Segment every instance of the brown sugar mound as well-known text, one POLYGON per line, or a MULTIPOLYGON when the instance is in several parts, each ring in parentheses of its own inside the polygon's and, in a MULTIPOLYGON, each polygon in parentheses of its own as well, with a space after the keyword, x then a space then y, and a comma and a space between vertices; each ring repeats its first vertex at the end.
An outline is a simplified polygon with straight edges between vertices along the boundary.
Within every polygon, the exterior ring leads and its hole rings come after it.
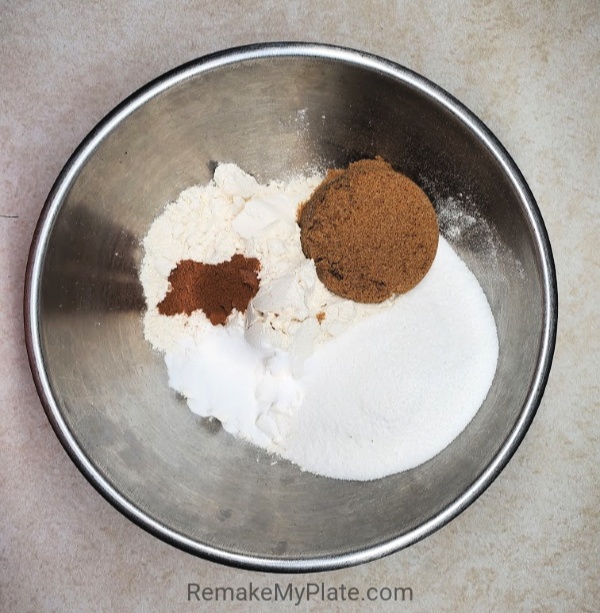
POLYGON ((158 305, 159 314, 171 316, 177 314, 190 315, 194 310, 202 309, 213 325, 224 325, 227 319, 234 309, 244 313, 251 299, 257 294, 259 286, 258 273, 261 264, 257 258, 247 258, 240 254, 236 254, 228 261, 217 264, 206 264, 190 260, 181 260, 169 275, 170 288, 165 297, 158 305))
POLYGON ((381 157, 374 160, 363 160, 350 164, 347 170, 331 170, 299 212, 298 221, 301 231, 301 243, 304 254, 314 260, 318 277, 329 290, 338 295, 358 302, 369 303, 381 302, 395 294, 406 292, 418 284, 430 268, 437 250, 439 234, 437 219, 432 203, 423 191, 407 177, 395 171, 381 157))

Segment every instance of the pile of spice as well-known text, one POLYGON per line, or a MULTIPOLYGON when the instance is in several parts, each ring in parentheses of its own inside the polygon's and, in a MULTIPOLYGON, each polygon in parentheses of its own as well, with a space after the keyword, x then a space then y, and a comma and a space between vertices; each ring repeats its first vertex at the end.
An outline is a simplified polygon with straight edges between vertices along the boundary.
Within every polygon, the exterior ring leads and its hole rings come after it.
POLYGON ((248 258, 236 253, 227 261, 217 264, 206 264, 189 260, 181 260, 169 275, 169 289, 165 297, 157 306, 159 314, 169 316, 180 314, 189 315, 200 308, 213 325, 223 325, 234 310, 244 314, 251 299, 256 295, 259 286, 258 275, 260 264, 257 258, 248 258))
POLYGON ((220 420, 225 430, 293 462, 305 470, 334 478, 369 480, 411 468, 435 456, 465 428, 484 400, 493 379, 498 355, 497 333, 491 310, 477 280, 438 232, 433 208, 420 189, 380 159, 352 164, 347 171, 331 171, 323 182, 317 175, 261 185, 233 164, 218 165, 212 182, 188 189, 155 220, 144 242, 145 254, 140 275, 149 308, 144 317, 144 335, 165 357, 171 387, 183 395, 193 413, 220 420))

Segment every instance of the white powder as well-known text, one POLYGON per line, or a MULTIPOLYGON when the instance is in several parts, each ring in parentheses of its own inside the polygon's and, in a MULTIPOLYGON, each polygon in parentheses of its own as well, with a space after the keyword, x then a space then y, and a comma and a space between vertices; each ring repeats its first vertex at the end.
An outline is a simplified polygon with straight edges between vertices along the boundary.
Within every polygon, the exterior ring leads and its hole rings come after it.
POLYGON ((333 295, 318 281, 313 262, 303 256, 295 217, 298 204, 307 199, 320 180, 318 176, 263 186, 232 164, 219 165, 209 186, 189 188, 155 220, 144 242, 145 256, 140 274, 149 307, 144 319, 144 334, 157 350, 164 351, 171 386, 186 397, 191 410, 200 415, 219 419, 225 430, 276 453, 317 474, 346 479, 372 479, 410 468, 431 458, 451 442, 471 420, 486 396, 493 378, 498 352, 496 329, 486 298, 474 277, 442 237, 431 271, 412 292, 377 305, 361 305, 333 295), (233 313, 225 327, 214 327, 200 310, 189 316, 161 316, 155 307, 168 290, 168 274, 182 258, 217 264, 237 252, 261 260, 260 289, 245 314, 233 313))
POLYGON ((307 360, 302 384, 306 392, 301 408, 291 416, 285 436, 285 449, 280 453, 305 469, 331 477, 365 480, 380 477, 419 465, 443 450, 468 424, 484 401, 494 376, 498 354, 498 344, 495 323, 485 296, 476 279, 445 240, 441 238, 436 257, 428 274, 413 290, 402 296, 388 309, 358 323, 342 335, 317 349, 312 357, 307 360))

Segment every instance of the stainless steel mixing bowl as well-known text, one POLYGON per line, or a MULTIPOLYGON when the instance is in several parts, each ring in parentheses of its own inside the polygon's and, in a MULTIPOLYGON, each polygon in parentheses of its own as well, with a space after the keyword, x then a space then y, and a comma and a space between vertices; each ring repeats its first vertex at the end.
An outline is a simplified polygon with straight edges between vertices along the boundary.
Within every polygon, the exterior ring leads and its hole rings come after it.
POLYGON ((434 84, 397 64, 360 52, 312 44, 266 44, 231 50, 194 61, 158 78, 123 102, 92 131, 67 163, 49 195, 34 236, 27 273, 25 303, 26 337, 32 372, 47 415, 69 455, 98 491, 125 515, 160 538, 194 554, 241 567, 280 571, 324 570, 359 563, 394 552, 430 534, 461 512, 493 481, 520 443, 537 409, 549 371, 555 341, 557 302, 555 274, 549 242, 535 201, 513 161, 489 130, 466 108, 434 84), (144 302, 138 271, 142 254, 140 243, 156 215, 187 186, 209 181, 216 161, 233 161, 262 181, 287 176, 314 166, 342 166, 355 159, 380 155, 421 184, 433 199, 442 220, 461 210, 470 222, 461 229, 445 226, 447 237, 480 281, 494 312, 501 349, 496 376, 485 402, 466 430, 437 457, 412 470, 370 482, 338 481, 305 473, 284 460, 271 465, 271 457, 198 419, 168 386, 164 361, 143 338, 141 320, 144 302))

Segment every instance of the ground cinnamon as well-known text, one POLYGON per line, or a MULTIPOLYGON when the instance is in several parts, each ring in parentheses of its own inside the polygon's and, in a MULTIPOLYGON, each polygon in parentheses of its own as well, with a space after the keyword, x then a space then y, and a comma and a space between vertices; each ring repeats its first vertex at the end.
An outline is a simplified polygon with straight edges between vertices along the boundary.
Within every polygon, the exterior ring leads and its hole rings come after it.
POLYGON ((164 315, 172 315, 184 313, 189 316, 193 311, 201 309, 209 319, 213 325, 223 325, 234 309, 244 313, 250 301, 257 293, 259 286, 258 273, 261 265, 257 258, 247 258, 240 254, 236 254, 228 261, 217 264, 207 264, 190 260, 181 260, 171 272, 169 278, 170 287, 165 297, 158 305, 158 312, 164 315))
POLYGON ((315 262, 318 277, 329 290, 338 295, 358 302, 369 303, 381 302, 394 294, 406 292, 415 286, 427 273, 436 254, 439 234, 436 214, 432 204, 424 192, 409 178, 397 172, 381 158, 373 160, 362 160, 350 165, 347 170, 330 170, 324 180, 299 211, 298 220, 301 230, 301 243, 304 254, 315 262))

